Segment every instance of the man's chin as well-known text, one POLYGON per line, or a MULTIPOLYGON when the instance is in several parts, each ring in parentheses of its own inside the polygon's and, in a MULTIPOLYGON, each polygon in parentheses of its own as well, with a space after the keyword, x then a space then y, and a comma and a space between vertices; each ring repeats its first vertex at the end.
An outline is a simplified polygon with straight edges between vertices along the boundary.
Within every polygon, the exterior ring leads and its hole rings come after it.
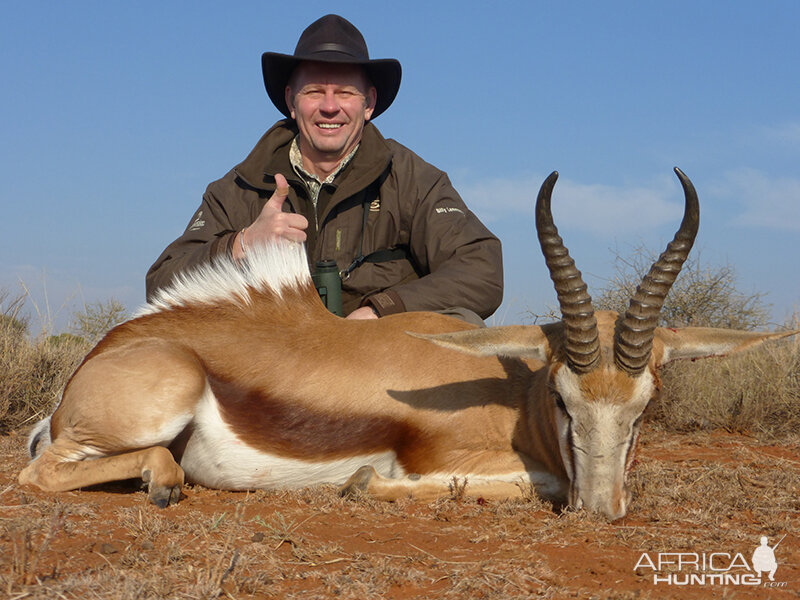
POLYGON ((347 146, 344 142, 331 143, 333 140, 324 140, 329 143, 314 143, 314 149, 318 155, 324 156, 329 160, 337 158, 339 159, 343 159, 349 151, 347 146))

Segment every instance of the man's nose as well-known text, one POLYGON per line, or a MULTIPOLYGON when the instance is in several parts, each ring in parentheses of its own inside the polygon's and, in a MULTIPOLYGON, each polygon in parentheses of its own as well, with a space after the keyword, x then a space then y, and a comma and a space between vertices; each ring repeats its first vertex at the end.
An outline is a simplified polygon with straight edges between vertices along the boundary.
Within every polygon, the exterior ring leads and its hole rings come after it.
POLYGON ((339 108, 338 102, 334 90, 329 90, 325 92, 320 109, 326 112, 338 112, 339 108))

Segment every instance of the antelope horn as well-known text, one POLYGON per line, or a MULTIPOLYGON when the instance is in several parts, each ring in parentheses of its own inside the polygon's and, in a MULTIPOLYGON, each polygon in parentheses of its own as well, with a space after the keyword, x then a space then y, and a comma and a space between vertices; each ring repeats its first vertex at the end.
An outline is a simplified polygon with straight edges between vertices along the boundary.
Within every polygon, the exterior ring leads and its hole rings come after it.
POLYGON ((617 367, 631 375, 637 375, 644 370, 649 360, 652 349, 655 329, 658 324, 661 309, 666 296, 678 275, 691 249, 698 231, 699 221, 699 202, 693 185, 687 176, 677 167, 674 170, 682 185, 685 197, 685 210, 682 222, 672 241, 651 268, 638 287, 630 302, 629 307, 616 333, 614 354, 617 367))
POLYGON ((580 271, 576 267, 554 224, 550 206, 553 187, 558 177, 558 172, 553 172, 542 185, 536 202, 536 228, 542 251, 559 300, 566 337, 565 348, 569 367, 578 374, 587 373, 594 369, 600 359, 600 349, 597 325, 590 297, 580 271))

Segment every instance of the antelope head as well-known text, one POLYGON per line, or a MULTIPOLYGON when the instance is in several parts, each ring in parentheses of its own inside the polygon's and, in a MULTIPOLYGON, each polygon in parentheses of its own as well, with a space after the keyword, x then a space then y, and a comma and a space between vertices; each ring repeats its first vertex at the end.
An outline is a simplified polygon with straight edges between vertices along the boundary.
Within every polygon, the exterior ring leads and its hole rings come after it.
POLYGON ((526 401, 528 437, 535 442, 519 449, 546 464, 554 462, 547 454, 556 454, 569 482, 568 504, 601 513, 614 520, 625 515, 629 499, 625 481, 636 446, 644 408, 659 392, 658 368, 674 358, 696 358, 736 352, 772 337, 781 337, 792 332, 769 334, 702 328, 665 329, 657 326, 662 305, 692 247, 699 225, 699 202, 694 187, 684 173, 675 168, 685 194, 685 214, 676 235, 644 277, 623 316, 611 311, 594 311, 585 283, 554 225, 550 207, 552 192, 558 173, 551 174, 541 187, 536 204, 536 226, 541 248, 555 287, 563 320, 544 326, 511 326, 425 336, 438 345, 477 355, 531 358, 545 363, 531 380, 526 401), (546 440, 557 440, 558 447, 548 447, 546 440))
POLYGON ((551 373, 548 388, 556 406, 555 417, 562 460, 570 482, 569 505, 601 512, 611 518, 624 516, 628 502, 625 478, 633 458, 643 412, 658 390, 657 365, 652 353, 661 307, 693 244, 699 227, 699 203, 693 185, 679 169, 674 169, 684 189, 685 201, 684 217, 675 236, 641 282, 623 319, 613 313, 595 314, 587 287, 563 243, 554 224, 550 208, 552 189, 559 174, 552 173, 544 183, 537 199, 536 224, 539 240, 562 311, 563 347, 556 362, 551 361, 551 373))

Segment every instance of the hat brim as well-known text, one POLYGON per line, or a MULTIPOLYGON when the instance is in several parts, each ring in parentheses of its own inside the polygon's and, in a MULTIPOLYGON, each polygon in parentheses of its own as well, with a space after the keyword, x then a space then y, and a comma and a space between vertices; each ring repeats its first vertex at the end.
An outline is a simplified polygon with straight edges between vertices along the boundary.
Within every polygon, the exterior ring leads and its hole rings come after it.
POLYGON ((285 89, 293 71, 302 62, 307 61, 352 64, 363 66, 376 89, 377 95, 376 105, 371 117, 373 120, 382 113, 392 104, 399 90, 402 74, 402 70, 399 61, 392 59, 378 59, 366 61, 348 57, 336 52, 324 53, 315 53, 312 58, 301 58, 290 55, 268 52, 264 52, 262 56, 262 70, 265 87, 270 99, 279 111, 287 117, 291 118, 291 112, 285 101, 285 89))

